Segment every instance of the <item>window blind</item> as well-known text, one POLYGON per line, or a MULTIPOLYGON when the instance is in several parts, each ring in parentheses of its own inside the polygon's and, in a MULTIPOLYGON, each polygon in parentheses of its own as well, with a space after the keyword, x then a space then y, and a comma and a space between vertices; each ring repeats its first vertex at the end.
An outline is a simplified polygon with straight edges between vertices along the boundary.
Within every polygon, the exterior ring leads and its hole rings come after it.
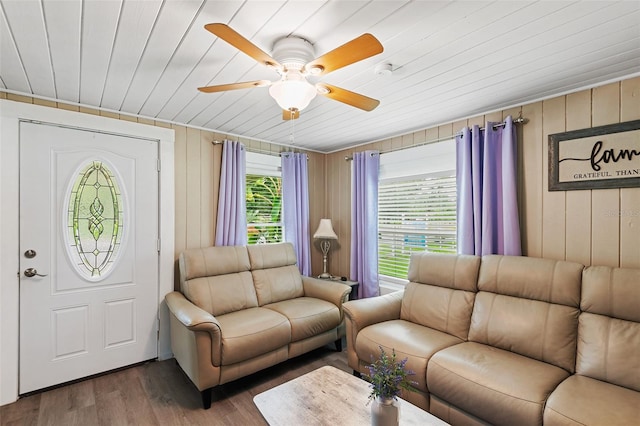
POLYGON ((282 242, 283 237, 282 210, 282 191, 281 178, 277 176, 270 176, 246 174, 246 202, 248 242, 250 244, 273 243, 282 242))
POLYGON ((380 182, 378 199, 379 227, 379 275, 403 279, 407 279, 410 253, 424 251, 448 253, 456 253, 456 186, 455 171, 422 176, 412 176, 380 182))

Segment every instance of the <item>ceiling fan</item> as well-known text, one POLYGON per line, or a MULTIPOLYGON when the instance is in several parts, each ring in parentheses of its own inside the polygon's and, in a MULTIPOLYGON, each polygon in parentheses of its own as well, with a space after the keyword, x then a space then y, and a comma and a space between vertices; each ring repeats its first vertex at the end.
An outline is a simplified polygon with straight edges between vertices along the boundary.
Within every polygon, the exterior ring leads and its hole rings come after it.
POLYGON ((307 80, 307 76, 322 76, 341 68, 378 54, 383 51, 382 45, 373 35, 366 33, 315 59, 314 47, 307 40, 294 36, 279 39, 274 45, 272 56, 266 53, 227 25, 220 23, 206 24, 204 28, 262 64, 277 71, 281 77, 279 81, 260 80, 202 87, 197 90, 208 93, 257 87, 269 87, 269 92, 283 110, 283 120, 290 120, 299 118, 300 111, 306 107, 317 94, 368 111, 375 109, 379 104, 378 100, 325 83, 320 82, 313 85, 307 80))

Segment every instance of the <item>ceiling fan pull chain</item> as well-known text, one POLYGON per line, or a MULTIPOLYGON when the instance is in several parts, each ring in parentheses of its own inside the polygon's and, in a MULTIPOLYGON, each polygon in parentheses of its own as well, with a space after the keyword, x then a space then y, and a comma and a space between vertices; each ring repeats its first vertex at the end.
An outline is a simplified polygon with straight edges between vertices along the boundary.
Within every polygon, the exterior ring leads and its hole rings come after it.
POLYGON ((294 110, 290 110, 291 117, 290 121, 291 125, 290 136, 290 144, 293 145, 294 145, 295 141, 294 136, 294 130, 295 122, 294 118, 295 116, 295 112, 294 110))

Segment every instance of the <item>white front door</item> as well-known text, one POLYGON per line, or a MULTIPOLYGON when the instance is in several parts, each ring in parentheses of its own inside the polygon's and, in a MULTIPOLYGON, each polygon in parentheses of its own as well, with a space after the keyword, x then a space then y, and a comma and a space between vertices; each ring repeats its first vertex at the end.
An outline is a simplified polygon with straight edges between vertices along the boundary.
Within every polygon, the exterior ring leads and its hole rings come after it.
POLYGON ((20 345, 19 390, 21 394, 157 357, 158 285, 158 141, 30 122, 20 122, 20 345))

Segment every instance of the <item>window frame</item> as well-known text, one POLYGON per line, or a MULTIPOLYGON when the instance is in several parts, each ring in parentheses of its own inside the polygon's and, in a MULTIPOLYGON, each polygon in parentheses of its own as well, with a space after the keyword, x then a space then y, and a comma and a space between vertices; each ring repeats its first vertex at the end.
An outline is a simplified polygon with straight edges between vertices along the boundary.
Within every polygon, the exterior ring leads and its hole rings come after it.
MULTIPOLYGON (((408 278, 399 278, 381 273, 381 247, 383 243, 383 237, 381 231, 380 189, 383 185, 422 179, 430 179, 444 177, 454 178, 454 188, 456 187, 455 178, 456 173, 455 138, 445 140, 381 154, 380 163, 378 218, 378 272, 380 283, 396 289, 401 288, 408 282, 408 278)), ((456 189, 454 189, 454 205, 458 203, 455 195, 456 189)), ((453 214, 455 215, 455 206, 453 214)), ((457 225, 454 234, 457 230, 457 225)))

